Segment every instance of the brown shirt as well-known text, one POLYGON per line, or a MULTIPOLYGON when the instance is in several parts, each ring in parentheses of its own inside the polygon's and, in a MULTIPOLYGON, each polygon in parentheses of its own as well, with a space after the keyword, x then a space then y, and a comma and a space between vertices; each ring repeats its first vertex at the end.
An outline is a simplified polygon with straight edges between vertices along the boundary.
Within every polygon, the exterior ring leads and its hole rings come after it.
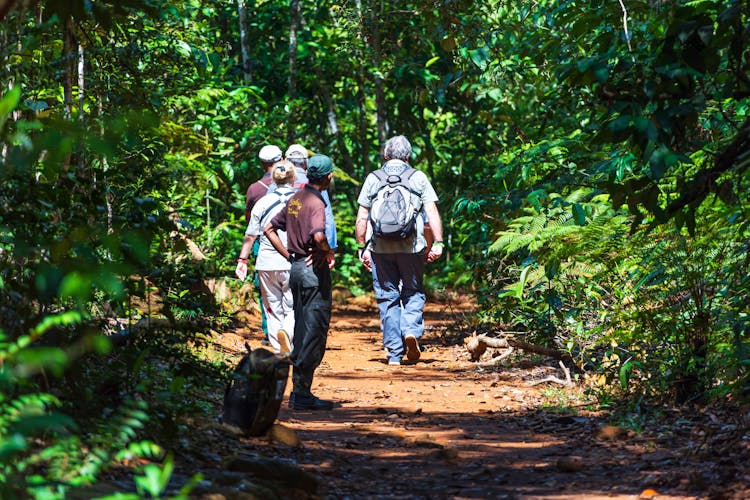
POLYGON ((263 177, 249 186, 246 193, 246 214, 250 214, 255 203, 269 192, 272 181, 271 173, 266 173, 263 177))
POLYGON ((325 203, 320 191, 310 186, 306 186, 292 196, 285 208, 280 211, 270 222, 275 229, 286 231, 287 237, 287 250, 298 257, 310 255, 316 246, 313 238, 316 233, 325 231, 325 203))

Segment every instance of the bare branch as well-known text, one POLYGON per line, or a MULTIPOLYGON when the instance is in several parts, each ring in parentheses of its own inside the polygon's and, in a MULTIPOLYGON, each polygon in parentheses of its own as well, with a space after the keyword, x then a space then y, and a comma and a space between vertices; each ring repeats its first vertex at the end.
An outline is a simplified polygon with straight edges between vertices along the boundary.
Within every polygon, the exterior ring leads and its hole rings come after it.
POLYGON ((530 386, 535 386, 543 383, 550 382, 559 384, 565 386, 571 386, 572 382, 570 374, 570 370, 566 367, 562 361, 559 361, 559 365, 563 372, 565 376, 565 380, 560 379, 554 376, 549 376, 541 380, 535 381, 529 383, 530 386))
POLYGON ((627 10, 623 0, 618 0, 623 13, 623 25, 626 41, 628 46, 628 50, 632 53, 632 48, 630 39, 630 35, 628 27, 627 15, 627 10))

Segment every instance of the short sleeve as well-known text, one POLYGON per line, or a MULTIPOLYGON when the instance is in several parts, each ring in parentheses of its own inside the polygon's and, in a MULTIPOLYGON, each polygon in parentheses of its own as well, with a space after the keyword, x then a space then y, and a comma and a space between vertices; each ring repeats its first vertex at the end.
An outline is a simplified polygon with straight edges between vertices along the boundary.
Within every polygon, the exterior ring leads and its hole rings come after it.
POLYGON ((411 188, 420 193, 422 193, 421 200, 423 205, 427 203, 438 201, 438 197, 432 185, 424 172, 418 170, 410 179, 411 188))
POLYGON ((245 233, 247 235, 261 235, 263 231, 260 225, 260 218, 263 208, 263 203, 256 203, 253 207, 251 213, 250 218, 247 229, 245 233))
POLYGON ((359 205, 365 208, 371 208, 372 204, 372 196, 377 190, 377 186, 380 184, 377 178, 374 174, 370 173, 367 177, 364 182, 357 201, 359 205))

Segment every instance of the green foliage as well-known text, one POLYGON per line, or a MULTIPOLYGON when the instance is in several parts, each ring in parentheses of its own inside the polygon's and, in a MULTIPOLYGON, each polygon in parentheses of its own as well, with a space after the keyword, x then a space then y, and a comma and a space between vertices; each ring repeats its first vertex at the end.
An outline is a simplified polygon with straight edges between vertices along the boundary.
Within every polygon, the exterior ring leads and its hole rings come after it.
POLYGON ((457 227, 466 227, 465 245, 484 245, 486 252, 471 250, 475 276, 483 280, 481 294, 489 317, 524 328, 534 340, 569 350, 589 374, 593 384, 629 398, 647 397, 685 400, 737 391, 748 383, 741 360, 746 358, 747 317, 737 312, 737 294, 745 291, 743 263, 747 255, 746 152, 748 148, 748 82, 740 73, 748 62, 746 20, 739 3, 681 2, 659 5, 638 2, 629 5, 625 27, 619 5, 596 2, 545 2, 531 6, 504 5, 490 24, 469 24, 460 60, 467 74, 478 75, 463 87, 481 90, 487 112, 509 126, 494 136, 503 148, 487 181, 478 180, 471 196, 464 196, 455 204, 457 227))
POLYGON ((189 494, 192 490, 202 479, 202 474, 195 474, 188 483, 182 487, 176 495, 170 496, 164 496, 168 484, 174 470, 174 460, 171 454, 166 457, 162 466, 155 464, 148 464, 143 467, 142 474, 134 476, 137 490, 137 494, 127 494, 119 493, 102 497, 97 500, 139 500, 144 498, 153 499, 167 498, 173 500, 185 500, 189 498, 189 494))
MULTIPOLYGON (((0 354, 3 361, 2 452, 12 459, 3 471, 11 487, 54 494, 97 476, 119 452, 140 443, 176 444, 183 414, 206 412, 212 405, 194 395, 222 378, 224 367, 195 355, 212 341, 206 332, 231 324, 232 315, 217 302, 207 284, 231 276, 244 231, 244 190, 261 175, 256 155, 262 144, 299 142, 334 159, 337 179, 332 191, 340 248, 333 284, 361 294, 371 288, 370 277, 355 257, 354 225, 360 181, 378 164, 382 138, 404 132, 414 145, 414 165, 427 173, 437 188, 445 228, 446 258, 428 267, 426 285, 435 294, 455 286, 475 290, 483 307, 478 319, 511 324, 532 340, 570 351, 603 401, 734 396, 748 392, 748 185, 750 110, 748 15, 742 2, 627 2, 627 27, 618 2, 321 2, 303 5, 295 57, 290 59, 288 2, 246 2, 252 12, 241 28, 234 2, 172 0, 95 1, 16 3, 3 26, 4 93, 0 101, 0 354), (240 28, 251 41, 248 66, 243 63, 240 28), (154 320, 165 326, 141 334, 136 326, 154 320), (76 459, 64 470, 58 461, 64 450, 76 459), (125 435, 105 424, 120 421, 125 435)), ((144 469, 136 495, 162 495, 171 464, 144 469)))

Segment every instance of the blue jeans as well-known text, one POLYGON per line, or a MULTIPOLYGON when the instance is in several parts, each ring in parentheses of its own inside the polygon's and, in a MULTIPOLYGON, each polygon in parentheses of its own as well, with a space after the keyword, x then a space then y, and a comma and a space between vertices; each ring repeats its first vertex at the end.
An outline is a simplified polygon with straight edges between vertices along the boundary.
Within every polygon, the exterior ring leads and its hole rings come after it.
POLYGON ((426 297, 423 286, 424 254, 422 252, 411 254, 406 253, 388 254, 372 253, 372 271, 375 294, 379 309, 384 348, 387 350, 389 359, 401 360, 404 355, 404 338, 410 334, 419 339, 424 332, 423 311, 426 297))

